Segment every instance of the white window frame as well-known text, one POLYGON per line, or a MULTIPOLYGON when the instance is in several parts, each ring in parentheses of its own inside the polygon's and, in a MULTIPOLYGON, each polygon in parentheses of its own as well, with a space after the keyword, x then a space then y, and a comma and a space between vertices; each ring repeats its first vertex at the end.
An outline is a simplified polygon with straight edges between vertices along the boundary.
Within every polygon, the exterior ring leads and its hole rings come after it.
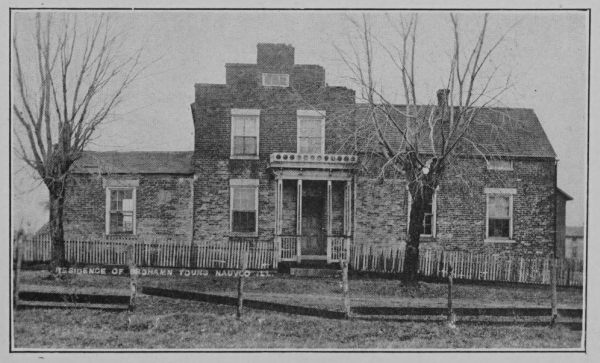
POLYGON ((289 74, 283 73, 262 73, 262 85, 266 87, 280 87, 284 88, 289 87, 289 74), (280 81, 283 76, 284 82, 278 83, 269 83, 266 81, 270 78, 274 78, 271 76, 277 76, 280 81))
POLYGON ((485 188, 484 192, 486 196, 486 203, 485 226, 486 226, 484 242, 489 243, 515 243, 513 236, 514 215, 513 210, 514 195, 517 193, 516 188, 485 188), (509 196, 509 237, 489 237, 489 200, 490 196, 509 196))
MULTIPOLYGON (((431 223, 432 225, 431 230, 431 234, 420 234, 421 237, 436 238, 437 206, 437 196, 439 189, 439 185, 434 191, 432 198, 432 219, 431 223)), ((407 235, 408 233, 408 229, 410 225, 410 216, 412 201, 412 197, 407 187, 408 201, 407 212, 407 235)))
POLYGON ((259 215, 258 213, 259 207, 258 203, 259 179, 230 179, 230 186, 229 190, 230 194, 230 213, 229 228, 230 234, 234 235, 249 236, 258 236, 258 225, 259 215), (255 232, 233 232, 233 212, 234 194, 233 190, 236 188, 244 188, 248 189, 253 188, 255 193, 255 232))
POLYGON ((255 160, 259 158, 260 146, 260 109, 231 109, 231 115, 230 128, 231 132, 230 141, 230 159, 253 159, 255 160), (256 136, 256 155, 250 155, 234 154, 234 137, 236 136, 234 133, 234 120, 236 116, 252 117, 253 115, 256 119, 256 135, 243 135, 246 136, 256 136))
POLYGON ((120 235, 116 233, 111 233, 110 228, 110 220, 111 190, 132 190, 132 202, 133 206, 132 217, 132 235, 137 235, 137 189, 139 186, 139 181, 135 180, 105 180, 103 182, 103 186, 105 189, 105 235, 120 235))
POLYGON ((512 171, 513 169, 513 160, 493 159, 488 159, 490 160, 486 160, 487 169, 489 170, 506 171, 512 171), (508 167, 504 167, 494 166, 490 163, 494 161, 498 161, 509 162, 510 165, 508 167))
POLYGON ((321 148, 320 153, 321 155, 325 154, 325 121, 326 111, 322 110, 297 110, 297 153, 300 153, 300 137, 301 139, 300 130, 300 123, 302 118, 319 118, 321 122, 321 148))

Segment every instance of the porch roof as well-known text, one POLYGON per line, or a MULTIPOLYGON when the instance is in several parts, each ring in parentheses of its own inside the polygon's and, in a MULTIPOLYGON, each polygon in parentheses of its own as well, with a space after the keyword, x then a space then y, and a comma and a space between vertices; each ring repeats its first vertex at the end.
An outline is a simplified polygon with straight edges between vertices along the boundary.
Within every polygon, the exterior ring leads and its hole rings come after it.
POLYGON ((358 157, 355 155, 329 154, 309 154, 287 153, 280 152, 282 153, 274 153, 270 155, 270 168, 291 169, 310 169, 333 170, 351 170, 356 168, 358 157))

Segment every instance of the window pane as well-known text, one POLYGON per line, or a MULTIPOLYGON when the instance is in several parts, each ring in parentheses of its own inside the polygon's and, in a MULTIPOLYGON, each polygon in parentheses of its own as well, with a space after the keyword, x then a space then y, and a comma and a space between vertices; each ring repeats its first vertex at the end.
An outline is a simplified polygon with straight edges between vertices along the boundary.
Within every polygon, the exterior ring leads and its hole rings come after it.
POLYGON ((322 118, 300 118, 299 121, 299 129, 298 131, 300 136, 311 137, 321 137, 322 129, 322 118))
POLYGON ((489 196, 488 213, 489 218, 509 218, 510 214, 510 196, 501 196, 497 195, 495 196, 489 196))
POLYGON ((244 119, 238 116, 232 116, 232 133, 235 137, 235 135, 243 136, 244 132, 244 119))
POLYGON ((115 213, 110 213, 110 233, 117 233, 122 232, 123 220, 123 214, 119 212, 113 212, 115 213))
POLYGON ((133 200, 131 199, 124 199, 122 203, 123 203, 122 208, 123 211, 133 211, 133 200))
POLYGON ((248 117, 244 118, 244 136, 252 136, 257 135, 258 131, 258 118, 256 117, 248 117))
POLYGON ((127 215, 124 214, 122 217, 122 231, 125 232, 133 232, 133 217, 131 214, 127 215))
POLYGON ((237 155, 241 155, 244 154, 244 137, 239 136, 235 136, 234 139, 234 147, 233 154, 237 155))
POLYGON ((430 235, 432 234, 432 215, 430 214, 425 214, 423 223, 424 231, 423 229, 423 234, 430 235))
POLYGON ((232 232, 255 232, 255 212, 233 211, 232 232))
POLYGON ((491 169, 512 169, 512 161, 508 160, 488 160, 488 168, 491 169))
POLYGON ((287 87, 289 83, 289 75, 287 74, 279 74, 267 73, 263 73, 262 78, 263 76, 263 85, 266 86, 278 86, 287 87))
POLYGON ((298 147, 299 153, 317 154, 321 153, 322 142, 321 138, 302 137, 298 139, 299 144, 298 147))
POLYGON ((255 212, 255 188, 233 188, 233 211, 250 211, 255 212))
POLYGON ((509 226, 510 224, 509 219, 495 219, 489 218, 489 237, 498 237, 509 238, 509 226))
POLYGON ((243 148, 243 154, 248 155, 256 155, 257 153, 256 141, 256 137, 244 137, 243 140, 244 145, 243 148))

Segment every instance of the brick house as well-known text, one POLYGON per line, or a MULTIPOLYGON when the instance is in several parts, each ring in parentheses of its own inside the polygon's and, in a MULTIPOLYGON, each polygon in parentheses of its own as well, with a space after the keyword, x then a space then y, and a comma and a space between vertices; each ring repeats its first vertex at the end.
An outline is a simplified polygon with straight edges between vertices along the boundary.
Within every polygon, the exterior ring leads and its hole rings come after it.
MULTIPOLYGON (((280 261, 335 261, 349 244, 397 245, 404 243, 407 231, 410 197, 402 176, 379 178, 374 168, 367 166, 367 150, 350 144, 347 137, 363 122, 366 106, 355 102, 355 92, 349 88, 329 86, 325 81, 325 71, 321 66, 294 64, 294 47, 282 44, 257 44, 257 64, 226 63, 226 84, 197 84, 191 110, 195 131, 194 152, 88 152, 75 165, 65 208, 65 235, 99 236, 131 234, 146 238, 168 238, 186 243, 234 243, 241 238, 273 243, 280 261)), ((489 111, 482 118, 507 117, 519 120, 519 129, 509 130, 500 138, 481 130, 474 132, 497 158, 485 159, 475 153, 457 161, 429 203, 424 224, 423 244, 433 248, 504 251, 545 255, 552 251, 556 228, 556 156, 533 110, 504 108, 489 111)))

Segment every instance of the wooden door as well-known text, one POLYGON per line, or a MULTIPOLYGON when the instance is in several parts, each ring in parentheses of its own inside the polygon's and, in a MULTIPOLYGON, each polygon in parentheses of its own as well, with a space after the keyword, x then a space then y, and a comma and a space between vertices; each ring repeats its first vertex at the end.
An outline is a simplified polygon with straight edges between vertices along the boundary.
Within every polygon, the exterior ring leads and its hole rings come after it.
POLYGON ((324 219, 325 200, 320 196, 306 196, 303 198, 302 225, 302 245, 301 247, 302 255, 317 256, 326 256, 326 236, 324 219))

